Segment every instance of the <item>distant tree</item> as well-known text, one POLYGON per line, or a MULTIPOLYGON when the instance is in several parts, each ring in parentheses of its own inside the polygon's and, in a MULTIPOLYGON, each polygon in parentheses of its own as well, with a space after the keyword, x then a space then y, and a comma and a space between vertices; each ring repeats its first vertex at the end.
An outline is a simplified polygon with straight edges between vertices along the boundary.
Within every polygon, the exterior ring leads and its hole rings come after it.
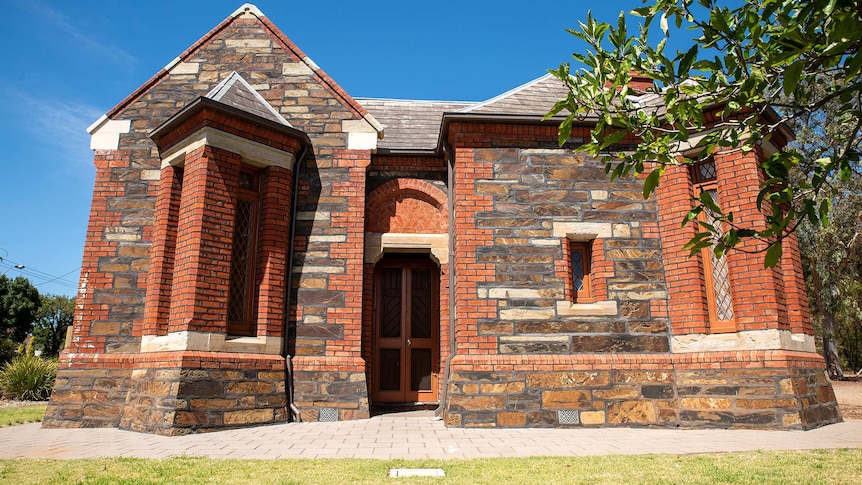
POLYGON ((644 197, 651 195, 667 166, 695 163, 712 155, 719 148, 737 147, 750 151, 769 138, 780 124, 791 122, 834 101, 838 105, 831 123, 842 126, 834 151, 812 160, 792 147, 777 152, 762 164, 766 177, 757 201, 767 214, 765 227, 741 227, 704 192, 684 220, 697 224, 697 214, 707 209, 718 215, 725 232, 708 224, 688 243, 693 253, 710 245, 718 256, 748 238, 764 242, 766 266, 775 266, 781 257, 781 241, 807 220, 815 225, 828 218, 830 198, 824 195, 833 181, 860 177, 858 140, 862 129, 862 112, 859 108, 862 95, 862 0, 746 0, 742 1, 692 0, 644 0, 645 6, 630 13, 642 19, 640 32, 629 36, 626 15, 621 13, 616 27, 588 16, 579 29, 568 31, 587 44, 587 52, 572 55, 583 67, 570 69, 569 63, 552 72, 570 89, 567 97, 557 103, 548 116, 568 111, 559 131, 561 144, 568 139, 574 124, 588 117, 596 120, 585 150, 604 157, 612 177, 644 174, 644 197), (694 31, 694 39, 687 47, 673 53, 664 49, 673 27, 694 31), (648 91, 662 103, 646 104, 631 85, 634 71, 652 79, 655 86, 648 91), (638 138, 637 147, 617 155, 608 152, 629 133, 638 138), (657 43, 648 38, 657 23, 663 34, 657 43), (840 80, 816 90, 808 89, 829 79, 840 80), (801 169, 804 176, 791 183, 791 172, 801 169))
POLYGON ((19 276, 14 279, 9 279, 4 275, 0 275, 0 334, 17 343, 23 343, 27 335, 31 332, 41 300, 38 290, 32 285, 28 279, 19 276))
MULTIPOLYGON (((800 246, 812 318, 821 340, 828 371, 833 379, 844 379, 843 365, 858 370, 862 365, 862 253, 862 179, 856 176, 843 181, 840 176, 832 175, 826 179, 823 188, 813 201, 819 206, 825 202, 829 206, 828 223, 818 227, 806 220, 799 227, 800 246)), ((820 108, 794 117, 790 122, 797 139, 790 145, 803 156, 805 161, 790 173, 791 184, 798 185, 806 176, 806 166, 816 160, 837 156, 846 145, 847 128, 839 118, 844 104, 836 98, 823 103, 820 108)), ((826 74, 802 87, 820 99, 835 86, 843 85, 844 79, 826 74)), ((851 145, 854 150, 862 152, 862 141, 857 137, 851 145)))
POLYGON ((33 330, 33 343, 37 349, 41 349, 43 357, 57 357, 64 343, 67 328, 72 325, 74 319, 75 305, 75 298, 59 295, 45 295, 42 299, 33 330))

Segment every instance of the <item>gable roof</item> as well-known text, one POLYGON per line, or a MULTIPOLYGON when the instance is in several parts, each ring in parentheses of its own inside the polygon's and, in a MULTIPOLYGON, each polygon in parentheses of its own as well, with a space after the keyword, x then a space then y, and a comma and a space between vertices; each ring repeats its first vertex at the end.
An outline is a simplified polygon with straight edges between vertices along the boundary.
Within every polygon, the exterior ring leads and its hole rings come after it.
POLYGON ((293 127, 290 123, 285 119, 251 86, 245 80, 241 75, 234 71, 214 88, 205 96, 211 99, 272 121, 293 127))
POLYGON ((318 81, 350 111, 359 119, 364 119, 378 132, 378 136, 382 136, 383 127, 368 111, 348 94, 327 74, 302 51, 253 4, 247 3, 240 7, 147 81, 104 115, 104 120, 100 118, 91 128, 95 130, 108 119, 112 119, 163 79, 180 63, 189 61, 197 52, 236 20, 242 18, 249 18, 256 19, 278 44, 308 67, 318 81))
POLYGON ((528 115, 539 115, 543 116, 548 113, 557 101, 566 97, 568 90, 560 80, 549 73, 543 76, 528 82, 492 98, 460 110, 463 113, 490 113, 528 115))
POLYGON ((538 120, 545 116, 557 101, 564 98, 568 92, 564 84, 549 73, 506 92, 482 102, 411 100, 396 99, 357 98, 357 101, 382 122, 386 129, 386 136, 378 144, 378 148, 401 150, 435 150, 438 146, 444 115, 457 115, 461 118, 473 115, 484 117, 490 115, 534 117, 538 120))

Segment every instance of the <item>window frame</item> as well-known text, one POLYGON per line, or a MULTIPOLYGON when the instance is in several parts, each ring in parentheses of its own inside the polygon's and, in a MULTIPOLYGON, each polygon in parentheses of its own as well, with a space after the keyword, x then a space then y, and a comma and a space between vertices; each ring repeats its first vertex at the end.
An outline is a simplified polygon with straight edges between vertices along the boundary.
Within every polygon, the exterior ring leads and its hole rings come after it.
POLYGON ((237 255, 235 246, 238 211, 235 210, 231 248, 231 271, 228 286, 227 317, 227 335, 232 336, 255 336, 257 328, 257 287, 256 274, 258 254, 258 234, 261 212, 261 186, 262 172, 246 166, 240 168, 239 179, 241 180, 244 175, 252 177, 252 188, 242 188, 238 182, 235 198, 235 209, 241 201, 252 203, 249 213, 249 237, 248 252, 244 270, 246 281, 242 298, 244 307, 242 314, 243 322, 230 319, 234 312, 231 307, 235 304, 234 293, 234 267, 237 255))
POLYGON ((596 301, 593 289, 592 274, 592 258, 593 240, 574 240, 567 238, 567 268, 569 279, 568 290, 570 294, 570 301, 575 304, 594 303, 596 301), (576 283, 574 263, 574 253, 581 253, 581 257, 582 285, 581 289, 576 289, 576 283))
MULTIPOLYGON (((707 314, 710 333, 728 333, 737 331, 736 314, 733 303, 733 287, 727 257, 724 253, 719 260, 723 259, 728 270, 727 281, 727 291, 730 297, 730 309, 732 318, 724 320, 720 319, 717 304, 717 294, 718 290, 714 274, 715 270, 713 263, 715 256, 711 245, 700 250, 703 271, 707 308, 707 314)), ((692 165, 692 171, 691 175, 694 189, 696 196, 705 191, 710 191, 716 194, 715 201, 720 200, 719 187, 714 159, 710 159, 692 165), (713 177, 704 177, 700 166, 713 163, 713 177)), ((708 223, 708 208, 697 217, 699 222, 708 223)))

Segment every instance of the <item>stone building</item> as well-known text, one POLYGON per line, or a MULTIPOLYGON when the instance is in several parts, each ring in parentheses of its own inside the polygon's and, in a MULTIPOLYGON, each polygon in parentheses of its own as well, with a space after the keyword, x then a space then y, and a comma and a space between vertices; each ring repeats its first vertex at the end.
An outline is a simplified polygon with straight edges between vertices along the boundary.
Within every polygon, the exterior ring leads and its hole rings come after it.
MULTIPOLYGON (((52 427, 107 426, 166 435, 294 420, 325 421, 367 418, 372 408, 416 403, 435 408, 448 426, 734 426, 808 429, 840 420, 835 399, 814 346, 796 242, 790 238, 777 268, 764 269, 761 256, 735 252, 717 260, 708 252, 690 258, 682 247, 695 230, 678 224, 694 193, 709 189, 743 221, 757 224, 758 163, 790 135, 781 131, 754 152, 720 151, 706 164, 668 169, 654 199, 643 200, 641 180, 608 181, 602 162, 557 144, 557 121, 541 118, 565 91, 552 77, 544 76, 487 101, 475 103, 352 98, 253 6, 245 4, 90 127, 96 177, 75 322, 43 425, 52 427)), ((572 146, 589 133, 589 125, 574 128, 572 146)), ((661 102, 656 95, 641 94, 642 104, 661 102)))

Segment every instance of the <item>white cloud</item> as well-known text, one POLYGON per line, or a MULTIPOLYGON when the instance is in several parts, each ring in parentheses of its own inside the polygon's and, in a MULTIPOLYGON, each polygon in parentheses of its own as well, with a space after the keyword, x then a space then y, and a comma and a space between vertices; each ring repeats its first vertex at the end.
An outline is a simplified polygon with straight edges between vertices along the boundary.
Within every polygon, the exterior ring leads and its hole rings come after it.
POLYGON ((90 167, 92 163, 92 152, 89 148, 90 135, 86 133, 86 128, 102 115, 102 111, 87 104, 70 100, 38 98, 25 93, 4 88, 0 92, 0 105, 17 120, 17 127, 29 138, 25 143, 36 150, 41 151, 55 161, 58 165, 53 168, 65 174, 78 172, 81 168, 90 167))
POLYGON ((31 11, 52 26, 65 33, 77 42, 77 47, 92 51, 119 64, 126 64, 135 62, 136 58, 119 47, 107 43, 77 27, 63 15, 39 0, 27 0, 18 3, 19 7, 31 11))

